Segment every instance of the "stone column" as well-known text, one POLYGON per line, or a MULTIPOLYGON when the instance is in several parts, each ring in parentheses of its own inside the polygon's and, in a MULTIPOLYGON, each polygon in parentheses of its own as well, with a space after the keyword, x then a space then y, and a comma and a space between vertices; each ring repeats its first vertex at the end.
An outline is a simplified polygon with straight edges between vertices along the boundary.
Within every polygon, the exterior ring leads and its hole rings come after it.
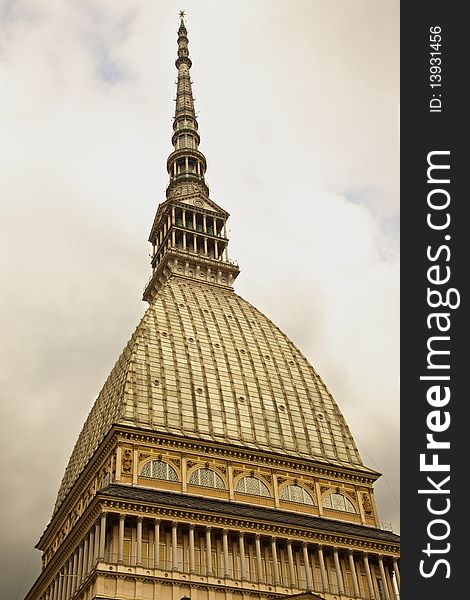
POLYGON ((160 520, 156 519, 154 525, 154 568, 160 568, 160 520))
POLYGON ((356 572, 353 553, 350 549, 348 553, 348 554, 351 573, 354 591, 354 595, 359 598, 359 590, 356 572))
POLYGON ((243 532, 239 532, 239 540, 240 562, 240 579, 242 580, 246 580, 246 569, 244 541, 244 536, 243 532))
POLYGON ((343 576, 342 575, 340 562, 337 548, 333 548, 333 554, 338 585, 338 591, 340 595, 343 595, 345 591, 344 588, 343 576))
POLYGON ((178 570, 178 565, 177 542, 177 531, 178 523, 173 521, 172 526, 172 568, 173 572, 178 570))
POLYGON ((72 567, 71 578, 71 595, 73 594, 77 586, 77 552, 75 551, 73 555, 72 567))
POLYGON ((227 462, 227 474, 228 484, 229 498, 230 500, 234 500, 233 470, 233 466, 231 462, 227 462))
POLYGON ((136 566, 142 566, 142 534, 143 522, 143 518, 144 517, 140 516, 137 519, 137 541, 136 566))
POLYGON ((118 557, 117 564, 124 564, 123 550, 124 552, 124 543, 125 521, 125 514, 120 514, 119 518, 118 541, 118 557))
POLYGON ((319 515, 322 516, 323 514, 323 506, 321 488, 321 487, 317 480, 315 483, 316 494, 318 499, 318 507, 319 515))
POLYGON ((370 596, 370 600, 375 600, 374 590, 372 580, 369 563, 367 554, 364 554, 363 559, 364 564, 366 573, 367 580, 369 591, 370 596))
POLYGON ((388 582, 385 572, 383 562, 383 557, 379 555, 378 560, 379 568, 384 590, 385 600, 390 600, 390 596, 388 582))
POLYGON ((304 565, 306 575, 307 587, 308 592, 313 590, 313 583, 308 551, 308 546, 306 542, 303 542, 302 545, 304 565))
POLYGON ((99 560, 104 560, 105 551, 106 531, 106 522, 107 514, 105 511, 101 516, 100 528, 99 551, 99 560))
POLYGON ((212 557, 211 534, 211 527, 209 526, 207 527, 206 528, 206 572, 208 576, 212 576, 213 574, 212 563, 212 557))
POLYGON ((61 576, 61 570, 60 570, 57 577, 57 595, 55 599, 56 600, 62 600, 62 588, 63 576, 61 576))
POLYGON ((195 573, 196 569, 194 557, 194 525, 192 522, 189 526, 189 572, 191 573, 195 573))
POLYGON ((88 565, 89 543, 89 538, 88 534, 85 538, 83 545, 83 562, 82 566, 81 579, 84 580, 88 572, 88 565))
POLYGON ((296 580, 294 564, 292 546, 292 541, 288 539, 287 544, 288 563, 289 565, 289 573, 291 585, 291 587, 299 587, 297 586, 296 585, 296 580))
POLYGON ((224 567, 224 577, 230 577, 229 562, 228 540, 228 532, 225 528, 223 531, 223 545, 224 567))
POLYGON ((88 572, 92 568, 94 560, 94 532, 93 528, 92 528, 89 534, 89 545, 88 566, 88 572))
MULTIPOLYGON (((137 485, 138 481, 139 472, 138 467, 139 469, 139 452, 137 447, 134 447, 132 452, 133 454, 132 476, 133 485, 137 485)), ((169 222, 170 218, 168 215, 168 220, 169 222)), ((167 246, 169 245, 167 242, 167 246)))
POLYGON ((396 584, 397 586, 397 590, 400 591, 400 576, 398 563, 396 558, 393 558, 393 569, 395 577, 396 584))
POLYGON ((271 548, 273 563, 273 584, 275 585, 279 585, 280 581, 279 567, 278 562, 277 550, 276 539, 277 538, 273 537, 271 539, 271 548))
POLYGON ((84 544, 80 543, 78 550, 77 574, 76 581, 76 587, 80 586, 81 581, 81 577, 83 566, 83 545, 84 544))
POLYGON ((95 525, 94 547, 93 552, 93 563, 99 556, 99 550, 100 530, 100 525, 98 521, 97 521, 95 525))
POLYGON ((69 558, 66 564, 66 569, 64 574, 65 582, 64 580, 65 596, 65 600, 69 599, 70 598, 71 592, 72 578, 73 580, 71 569, 71 559, 69 558))
MULTIPOLYGON (((181 477, 182 489, 183 493, 187 493, 187 456, 184 454, 181 459, 181 477)), ((183 234, 183 249, 186 250, 186 246, 185 235, 187 234, 183 234)))
POLYGON ((277 477, 276 473, 273 473, 272 476, 273 482, 274 502, 275 507, 278 508, 279 506, 279 499, 278 486, 277 477))
POLYGON ((258 582, 262 582, 264 579, 263 575, 262 562, 261 550, 260 535, 256 533, 255 540, 255 546, 256 556, 258 575, 258 582))
POLYGON ((318 554, 322 581, 323 591, 327 592, 329 591, 329 587, 327 574, 325 564, 323 552, 323 548, 320 544, 318 547, 318 554))
POLYGON ((59 571, 58 578, 58 591, 57 600, 63 600, 63 593, 64 575, 63 570, 65 571, 64 567, 59 571))

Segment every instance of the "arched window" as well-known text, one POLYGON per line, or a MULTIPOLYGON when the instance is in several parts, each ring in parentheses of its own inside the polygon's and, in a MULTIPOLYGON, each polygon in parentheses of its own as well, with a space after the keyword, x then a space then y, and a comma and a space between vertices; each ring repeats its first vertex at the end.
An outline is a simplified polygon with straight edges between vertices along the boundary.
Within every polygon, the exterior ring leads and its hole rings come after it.
POLYGON ((345 496, 341 494, 337 493, 331 493, 327 494, 323 500, 323 507, 351 513, 355 513, 357 512, 355 508, 349 499, 345 496))
POLYGON ((196 470, 190 475, 189 482, 190 484, 195 485, 214 488, 219 489, 227 489, 221 477, 214 471, 210 469, 206 468, 201 468, 196 470))
POLYGON ((151 478, 162 480, 174 481, 178 481, 178 477, 176 472, 172 466, 165 462, 160 460, 153 460, 146 463, 142 468, 140 474, 141 476, 151 478))
POLYGON ((259 479, 255 477, 251 476, 240 477, 236 487, 236 491, 241 492, 252 495, 262 496, 266 497, 270 497, 271 495, 266 485, 259 479))
POLYGON ((315 504, 310 494, 302 487, 298 485, 286 485, 282 490, 279 497, 283 500, 311 505, 315 504))

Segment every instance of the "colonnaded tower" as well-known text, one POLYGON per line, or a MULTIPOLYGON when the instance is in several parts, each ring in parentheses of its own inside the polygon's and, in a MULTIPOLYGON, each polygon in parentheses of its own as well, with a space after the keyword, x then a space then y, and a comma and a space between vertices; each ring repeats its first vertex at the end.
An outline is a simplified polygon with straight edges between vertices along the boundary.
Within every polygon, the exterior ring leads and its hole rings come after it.
POLYGON ((67 466, 50 522, 36 546, 43 552, 43 570, 26 599, 31 600, 109 599, 168 600, 267 600, 289 596, 310 598, 396 600, 399 587, 399 537, 380 528, 372 486, 380 474, 364 466, 344 418, 325 384, 295 345, 265 316, 232 290, 240 268, 228 258, 227 212, 211 199, 205 179, 206 157, 202 154, 192 95, 187 30, 181 13, 176 64, 178 75, 172 141, 174 148, 167 161, 169 180, 165 200, 158 207, 150 234, 152 275, 143 294, 149 306, 104 385, 82 429, 67 466))

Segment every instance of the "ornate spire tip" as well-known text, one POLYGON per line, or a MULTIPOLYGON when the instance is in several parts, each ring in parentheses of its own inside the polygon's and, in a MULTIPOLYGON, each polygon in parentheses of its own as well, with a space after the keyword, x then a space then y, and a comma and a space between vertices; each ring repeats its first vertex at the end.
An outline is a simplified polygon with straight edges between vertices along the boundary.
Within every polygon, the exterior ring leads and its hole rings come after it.
POLYGON ((185 16, 185 12, 184 10, 180 10, 179 13, 179 17, 183 20, 185 16))

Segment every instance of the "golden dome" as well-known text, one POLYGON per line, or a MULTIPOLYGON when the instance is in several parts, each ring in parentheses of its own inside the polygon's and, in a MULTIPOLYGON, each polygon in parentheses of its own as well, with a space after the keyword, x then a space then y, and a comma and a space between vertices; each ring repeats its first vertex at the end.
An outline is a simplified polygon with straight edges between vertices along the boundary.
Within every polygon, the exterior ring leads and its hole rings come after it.
POLYGON ((295 345, 264 315, 230 289, 173 276, 158 291, 104 385, 87 419, 71 456, 57 497, 56 510, 113 424, 284 455, 370 472, 363 465, 349 429, 334 399, 319 376, 295 345))

